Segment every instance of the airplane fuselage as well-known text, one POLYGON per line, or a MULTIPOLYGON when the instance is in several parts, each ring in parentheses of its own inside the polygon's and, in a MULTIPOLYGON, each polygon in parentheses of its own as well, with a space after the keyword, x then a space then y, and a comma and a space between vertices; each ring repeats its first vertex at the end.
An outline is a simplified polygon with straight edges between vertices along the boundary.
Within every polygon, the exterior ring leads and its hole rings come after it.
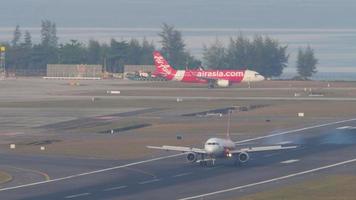
POLYGON ((167 77, 168 79, 169 80, 185 82, 196 83, 209 83, 209 80, 227 80, 230 84, 244 82, 255 82, 264 80, 264 77, 258 74, 257 72, 249 70, 178 70, 174 72, 173 72, 170 77, 167 77))
POLYGON ((205 70, 201 69, 197 70, 176 70, 172 67, 169 64, 159 52, 155 51, 153 55, 156 68, 155 75, 163 77, 167 80, 183 82, 190 83, 208 83, 210 88, 215 86, 222 87, 229 87, 231 84, 243 82, 255 82, 264 80, 264 77, 255 71, 247 70, 205 70))
POLYGON ((207 140, 204 145, 204 148, 208 155, 215 158, 224 157, 229 157, 229 151, 236 149, 236 145, 235 144, 232 140, 228 139, 218 138, 211 138, 207 140))

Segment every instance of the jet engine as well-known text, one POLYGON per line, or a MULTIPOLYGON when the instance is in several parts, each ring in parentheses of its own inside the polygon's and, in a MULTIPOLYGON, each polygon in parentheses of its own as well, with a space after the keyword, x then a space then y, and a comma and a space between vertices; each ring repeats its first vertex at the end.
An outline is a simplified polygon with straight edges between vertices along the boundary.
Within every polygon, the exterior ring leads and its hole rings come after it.
POLYGON ((249 160, 249 156, 248 153, 244 152, 241 152, 238 156, 238 158, 239 162, 244 163, 248 161, 249 160))
POLYGON ((228 87, 230 85, 228 80, 220 79, 216 81, 216 85, 220 87, 228 87))
POLYGON ((197 154, 193 152, 191 152, 187 154, 186 159, 190 162, 195 162, 197 159, 197 154))

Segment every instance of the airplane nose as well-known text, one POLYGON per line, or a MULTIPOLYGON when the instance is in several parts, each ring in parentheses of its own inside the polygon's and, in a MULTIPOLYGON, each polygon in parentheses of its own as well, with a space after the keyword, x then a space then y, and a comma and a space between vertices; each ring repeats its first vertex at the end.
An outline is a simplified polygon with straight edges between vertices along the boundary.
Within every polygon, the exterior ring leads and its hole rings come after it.
POLYGON ((215 152, 215 148, 213 146, 207 145, 205 148, 206 152, 209 154, 211 154, 215 152))

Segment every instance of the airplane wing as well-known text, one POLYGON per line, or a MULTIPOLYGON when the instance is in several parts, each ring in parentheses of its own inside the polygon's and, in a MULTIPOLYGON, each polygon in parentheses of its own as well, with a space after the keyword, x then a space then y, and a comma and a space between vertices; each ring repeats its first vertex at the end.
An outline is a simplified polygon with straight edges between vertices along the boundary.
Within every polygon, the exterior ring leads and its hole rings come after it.
POLYGON ((283 150, 294 149, 298 147, 296 146, 289 146, 273 145, 275 146, 270 146, 252 147, 245 148, 234 150, 228 152, 232 154, 237 154, 243 152, 253 153, 256 152, 276 151, 283 150))
POLYGON ((166 145, 162 146, 147 146, 147 148, 154 149, 164 150, 168 151, 172 151, 187 152, 194 152, 200 154, 206 154, 206 151, 203 149, 187 147, 179 146, 171 146, 166 145))

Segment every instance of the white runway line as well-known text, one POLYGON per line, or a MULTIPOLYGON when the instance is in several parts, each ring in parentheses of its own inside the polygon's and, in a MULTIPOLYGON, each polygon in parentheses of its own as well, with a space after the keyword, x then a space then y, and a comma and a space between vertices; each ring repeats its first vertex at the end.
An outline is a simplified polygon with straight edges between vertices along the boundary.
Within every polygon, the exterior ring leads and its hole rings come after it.
POLYGON ((290 159, 292 160, 288 160, 280 162, 280 163, 285 164, 289 164, 300 161, 301 160, 295 159, 290 159))
POLYGON ((273 182, 277 182, 286 179, 292 178, 294 177, 303 175, 316 172, 327 169, 344 165, 349 164, 356 162, 356 158, 353 159, 329 165, 300 172, 292 174, 263 181, 249 184, 235 187, 227 189, 217 191, 198 195, 179 199, 180 200, 188 200, 201 198, 202 199, 205 197, 224 193, 243 189, 256 186, 273 182))
POLYGON ((189 173, 183 173, 171 176, 173 177, 171 178, 175 178, 185 176, 192 174, 193 173, 187 172, 189 173))
POLYGON ((352 126, 342 126, 344 127, 339 127, 335 129, 341 130, 346 129, 348 129, 352 126))
POLYGON ((275 156, 280 154, 282 153, 271 153, 273 154, 269 154, 262 156, 266 158, 269 157, 275 156))
POLYGON ((344 129, 349 130, 355 130, 356 128, 356 127, 350 126, 345 126, 336 128, 338 130, 346 130, 344 129))
POLYGON ((293 142, 291 141, 285 141, 277 143, 279 145, 291 144, 293 142))
POLYGON ((137 183, 141 185, 151 183, 160 181, 162 179, 154 179, 150 180, 144 181, 137 183))
POLYGON ((43 184, 54 182, 62 181, 64 180, 71 179, 83 176, 99 173, 110 171, 122 168, 124 168, 140 164, 147 163, 151 162, 165 159, 180 156, 185 154, 179 153, 181 154, 176 154, 168 156, 160 157, 132 163, 127 164, 99 170, 87 172, 85 173, 77 174, 65 177, 54 179, 49 180, 45 181, 36 182, 28 184, 21 185, 17 186, 9 187, 0 189, 0 192, 10 190, 16 189, 33 186, 43 184))
POLYGON ((92 193, 80 193, 82 194, 78 194, 67 196, 66 195, 65 199, 70 199, 80 197, 87 196, 91 194, 92 193))
POLYGON ((108 192, 108 191, 119 190, 127 188, 127 186, 116 186, 118 187, 113 187, 104 189, 103 191, 108 192))

